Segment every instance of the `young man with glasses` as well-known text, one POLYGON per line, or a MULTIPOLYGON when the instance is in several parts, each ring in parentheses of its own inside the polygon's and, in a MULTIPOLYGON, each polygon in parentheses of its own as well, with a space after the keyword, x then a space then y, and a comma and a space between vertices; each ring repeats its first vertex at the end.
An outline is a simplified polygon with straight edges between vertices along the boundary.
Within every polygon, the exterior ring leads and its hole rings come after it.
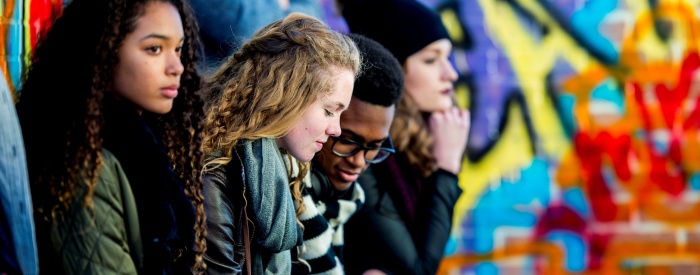
POLYGON ((394 152, 393 145, 389 135, 389 130, 394 117, 395 109, 402 95, 404 79, 400 64, 392 54, 377 42, 363 36, 349 35, 357 45, 363 57, 363 72, 355 82, 352 99, 348 108, 340 117, 341 135, 328 140, 321 151, 314 157, 310 175, 305 179, 304 202, 305 208, 299 218, 304 227, 303 237, 304 241, 303 249, 298 252, 297 259, 307 265, 295 265, 294 274, 318 273, 344 274, 342 263, 343 225, 361 206, 364 201, 364 192, 357 182, 358 177, 372 164, 381 162, 394 152))

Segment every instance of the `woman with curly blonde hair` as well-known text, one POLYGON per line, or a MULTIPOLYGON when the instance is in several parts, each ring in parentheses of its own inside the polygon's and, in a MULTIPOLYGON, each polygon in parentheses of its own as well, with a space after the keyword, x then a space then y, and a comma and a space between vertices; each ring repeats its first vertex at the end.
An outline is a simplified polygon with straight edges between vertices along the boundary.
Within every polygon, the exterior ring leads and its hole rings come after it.
POLYGON ((339 118, 350 102, 354 80, 360 66, 360 57, 355 44, 346 36, 331 30, 317 19, 298 13, 294 13, 283 19, 275 22, 258 31, 240 50, 227 60, 205 84, 204 89, 212 101, 208 110, 205 126, 204 152, 206 156, 204 179, 205 206, 208 232, 205 259, 211 274, 228 274, 243 272, 243 266, 248 274, 289 274, 292 268, 291 249, 303 243, 293 199, 300 205, 302 180, 308 169, 308 163, 330 137, 340 135, 339 118), (291 165, 285 165, 284 152, 301 163, 301 171, 291 171, 291 165))

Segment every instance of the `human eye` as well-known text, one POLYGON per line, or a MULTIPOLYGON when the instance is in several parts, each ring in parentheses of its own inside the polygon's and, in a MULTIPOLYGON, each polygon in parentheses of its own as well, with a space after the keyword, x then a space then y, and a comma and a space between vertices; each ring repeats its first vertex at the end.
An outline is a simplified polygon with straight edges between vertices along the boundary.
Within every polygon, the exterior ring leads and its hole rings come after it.
POLYGON ((380 150, 379 150, 375 148, 371 148, 366 149, 366 156, 365 154, 366 159, 371 160, 375 159, 378 154, 379 154, 380 150))
POLYGON ((347 145, 356 145, 356 142, 353 141, 349 139, 345 138, 342 138, 338 140, 341 143, 347 145))
POLYGON ((333 117, 334 115, 335 114, 327 109, 324 109, 325 112, 327 117, 333 117))
POLYGON ((149 54, 156 55, 160 53, 162 49, 162 46, 158 45, 154 45, 146 48, 145 51, 149 53, 149 54))
POLYGON ((181 57, 183 47, 181 44, 180 46, 176 47, 175 50, 179 57, 180 55, 181 57))

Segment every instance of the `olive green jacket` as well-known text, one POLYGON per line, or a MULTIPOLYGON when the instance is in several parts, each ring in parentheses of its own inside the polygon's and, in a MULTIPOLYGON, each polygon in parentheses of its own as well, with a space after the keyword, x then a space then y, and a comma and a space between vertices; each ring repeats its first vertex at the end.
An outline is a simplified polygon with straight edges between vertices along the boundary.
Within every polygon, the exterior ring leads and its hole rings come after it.
MULTIPOLYGON (((50 228, 50 236, 54 252, 56 264, 62 267, 66 274, 136 274, 143 264, 143 253, 136 204, 128 180, 115 156, 103 148, 102 153, 102 167, 99 172, 97 185, 93 195, 94 210, 82 206, 81 199, 76 199, 67 213, 55 219, 50 228)), ((53 273, 61 271, 41 270, 43 272, 53 273)), ((78 194, 83 191, 79 189, 78 194)))

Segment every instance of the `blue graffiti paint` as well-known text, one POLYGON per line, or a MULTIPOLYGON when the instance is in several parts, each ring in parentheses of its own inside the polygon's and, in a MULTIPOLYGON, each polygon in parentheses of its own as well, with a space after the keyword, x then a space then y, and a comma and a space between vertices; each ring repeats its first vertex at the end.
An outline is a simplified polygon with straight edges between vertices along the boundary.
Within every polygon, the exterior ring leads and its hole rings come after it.
POLYGON ((700 173, 694 172, 696 173, 693 173, 689 180, 689 185, 692 189, 693 190, 700 191, 700 173))
POLYGON ((617 0, 590 0, 579 10, 572 15, 570 23, 572 31, 580 37, 587 47, 591 47, 607 61, 617 62, 619 59, 619 53, 612 43, 598 31, 599 25, 606 15, 613 11, 617 6, 617 0))
POLYGON ((611 79, 607 79, 594 88, 590 96, 590 100, 597 100, 604 101, 615 106, 617 110, 617 114, 624 115, 625 105, 623 94, 618 85, 611 79))
POLYGON ((565 129, 571 129, 573 133, 577 128, 576 121, 574 115, 573 108, 576 102, 575 97, 571 95, 562 93, 558 96, 557 100, 560 110, 560 119, 564 125, 565 129))
POLYGON ((466 241, 464 244, 467 249, 479 253, 488 253, 494 250, 494 231, 503 226, 526 229, 532 229, 537 224, 538 212, 548 206, 550 201, 550 187, 549 166, 545 160, 535 158, 530 166, 521 171, 520 178, 514 181, 501 180, 497 187, 488 190, 480 199, 472 212, 472 217, 467 221, 473 230, 473 235, 464 237, 466 241))
POLYGON ((570 272, 579 272, 584 271, 586 266, 585 257, 587 249, 585 242, 580 235, 571 232, 560 230, 556 230, 551 232, 547 235, 546 239, 552 242, 559 244, 565 255, 565 269, 570 272))
POLYGON ((23 9, 24 1, 16 1, 12 13, 11 19, 5 23, 9 24, 8 29, 7 39, 5 42, 7 66, 9 77, 16 92, 20 89, 22 72, 24 64, 23 55, 24 44, 23 33, 24 27, 29 28, 29 26, 24 26, 23 20, 24 18, 23 9))
POLYGON ((444 250, 444 255, 447 256, 454 254, 457 252, 457 245, 459 240, 455 239, 454 236, 450 236, 444 250))
POLYGON ((585 219, 591 218, 590 205, 589 206, 581 187, 575 187, 565 190, 562 195, 562 198, 565 204, 569 206, 578 214, 585 219))
POLYGON ((476 265, 474 268, 475 273, 479 275, 499 275, 498 268, 494 263, 490 262, 484 262, 476 265))

